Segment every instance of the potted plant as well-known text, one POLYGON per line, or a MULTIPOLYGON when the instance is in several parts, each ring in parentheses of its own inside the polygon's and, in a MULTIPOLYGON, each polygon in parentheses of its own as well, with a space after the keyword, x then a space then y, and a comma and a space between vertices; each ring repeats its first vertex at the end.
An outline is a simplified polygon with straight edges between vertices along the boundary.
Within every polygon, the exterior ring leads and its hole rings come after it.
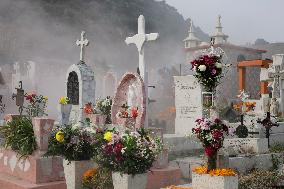
POLYGON ((45 97, 42 95, 36 95, 36 93, 29 93, 25 94, 26 99, 28 102, 27 108, 26 106, 27 113, 29 117, 41 117, 48 114, 45 113, 46 106, 46 102, 47 104, 48 99, 45 95, 45 97))
POLYGON ((98 164, 105 168, 112 171, 112 177, 113 181, 114 189, 145 189, 147 182, 147 174, 160 151, 159 143, 155 139, 150 137, 150 132, 144 129, 140 129, 134 132, 126 131, 124 133, 120 133, 114 130, 98 131, 96 135, 96 141, 98 141, 100 147, 95 152, 95 159, 98 164))
POLYGON ((91 128, 81 128, 74 125, 70 126, 59 127, 55 128, 52 132, 52 134, 49 140, 48 150, 45 156, 61 156, 64 158, 63 162, 65 177, 66 179, 67 189, 81 189, 81 179, 84 172, 90 168, 95 166, 94 162, 91 159, 93 155, 94 150, 92 133, 90 132, 91 128))
POLYGON ((202 118, 196 120, 196 128, 192 129, 193 134, 199 139, 203 146, 205 150, 205 154, 207 158, 207 162, 208 170, 209 171, 216 169, 217 153, 219 149, 223 146, 223 142, 226 134, 229 134, 229 129, 221 120, 216 118, 215 120, 202 118))
POLYGON ((68 104, 69 100, 70 101, 68 97, 62 96, 64 97, 60 97, 59 102, 59 109, 61 116, 61 124, 64 125, 68 125, 69 121, 70 113, 72 108, 72 104, 68 104))

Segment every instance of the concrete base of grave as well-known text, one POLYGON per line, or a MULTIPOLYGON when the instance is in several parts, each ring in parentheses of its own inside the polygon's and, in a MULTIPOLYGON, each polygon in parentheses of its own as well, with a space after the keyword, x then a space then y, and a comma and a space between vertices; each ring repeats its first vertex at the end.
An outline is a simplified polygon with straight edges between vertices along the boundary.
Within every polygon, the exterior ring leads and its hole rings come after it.
POLYGON ((187 157, 185 158, 179 158, 170 162, 170 165, 175 167, 180 168, 181 172, 181 175, 183 179, 187 181, 191 181, 192 177, 192 170, 196 167, 204 165, 204 159, 201 157, 187 157))
POLYGON ((181 172, 179 168, 171 167, 169 165, 169 167, 162 169, 151 169, 151 172, 148 173, 148 180, 146 189, 159 189, 168 186, 172 185, 176 185, 181 184, 181 172))
POLYGON ((220 167, 227 168, 231 168, 239 172, 240 173, 246 173, 252 170, 253 169, 259 169, 268 170, 272 168, 273 166, 273 158, 277 158, 279 162, 281 162, 283 157, 281 153, 269 153, 267 154, 259 154, 243 155, 235 156, 237 157, 220 156, 219 163, 220 167))
POLYGON ((63 162, 61 157, 42 157, 36 154, 29 156, 25 159, 19 159, 17 155, 14 151, 0 148, 0 173, 1 173, 17 177, 25 180, 29 182, 38 184, 39 183, 44 183, 58 181, 63 181, 64 177, 63 162))
POLYGON ((192 188, 195 189, 238 189, 238 176, 212 176, 208 174, 200 174, 193 173, 192 176, 192 188))
POLYGON ((266 153, 269 151, 268 146, 268 142, 267 138, 232 138, 230 139, 225 139, 223 143, 223 146, 222 151, 227 155, 236 155, 242 153, 252 153, 261 154, 266 153))
POLYGON ((52 182, 37 184, 32 183, 25 180, 23 180, 17 177, 11 176, 6 174, 0 173, 0 188, 3 189, 67 189, 65 182, 66 181, 60 181, 52 182))
MULTIPOLYGON (((200 144, 200 143, 195 141, 184 135, 176 134, 164 134, 163 137, 163 142, 168 145, 167 146, 169 150, 169 158, 170 160, 173 156, 174 157, 182 155, 191 155, 195 154, 196 156, 199 152, 203 151, 203 148, 200 144)), ((202 153, 199 154, 203 154, 203 152, 202 153)))

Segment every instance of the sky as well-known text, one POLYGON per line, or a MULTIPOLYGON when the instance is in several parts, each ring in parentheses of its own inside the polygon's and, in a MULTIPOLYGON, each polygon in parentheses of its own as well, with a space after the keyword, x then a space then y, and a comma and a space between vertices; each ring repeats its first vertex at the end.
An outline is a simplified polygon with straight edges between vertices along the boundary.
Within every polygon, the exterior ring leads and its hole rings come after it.
POLYGON ((222 20, 223 32, 229 36, 229 42, 236 44, 254 43, 257 38, 262 38, 269 42, 284 42, 284 0, 166 0, 167 3, 173 6, 186 18, 192 18, 195 25, 200 27, 205 32, 211 34, 215 31, 215 28, 217 17, 220 13, 222 20))

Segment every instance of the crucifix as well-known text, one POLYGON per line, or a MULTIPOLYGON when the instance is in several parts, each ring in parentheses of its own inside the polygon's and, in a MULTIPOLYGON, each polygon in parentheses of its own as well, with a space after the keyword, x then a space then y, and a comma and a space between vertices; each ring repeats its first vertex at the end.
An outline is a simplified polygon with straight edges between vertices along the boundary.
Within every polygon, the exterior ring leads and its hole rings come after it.
MULTIPOLYGON (((147 66, 144 59, 144 46, 145 42, 152 41, 154 41, 158 39, 159 35, 158 33, 154 33, 146 34, 145 31, 145 19, 143 15, 140 15, 138 19, 138 33, 132 37, 127 37, 125 41, 127 45, 131 44, 135 44, 138 50, 139 56, 139 72, 144 82, 145 88, 146 100, 147 98, 148 99, 148 78, 147 66)), ((148 100, 147 101, 146 104, 145 128, 146 127, 148 127, 148 100)))
POLYGON ((81 34, 81 39, 76 41, 77 46, 81 47, 80 48, 80 62, 83 63, 84 63, 85 53, 85 46, 88 46, 89 44, 89 40, 85 38, 85 31, 82 31, 81 34))
POLYGON ((23 108, 25 95, 24 90, 22 87, 22 81, 19 82, 19 87, 14 89, 18 90, 17 91, 17 93, 16 94, 12 94, 12 99, 15 99, 16 97, 16 106, 20 107, 19 108, 19 112, 21 116, 22 114, 23 108))

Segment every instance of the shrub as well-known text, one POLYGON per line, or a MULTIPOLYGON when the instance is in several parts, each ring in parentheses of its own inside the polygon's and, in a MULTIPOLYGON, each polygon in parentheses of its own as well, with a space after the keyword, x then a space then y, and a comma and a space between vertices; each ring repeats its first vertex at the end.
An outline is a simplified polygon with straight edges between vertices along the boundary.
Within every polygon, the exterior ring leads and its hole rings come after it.
POLYGON ((6 124, 8 125, 0 127, 0 133, 5 139, 3 144, 5 148, 10 148, 14 151, 19 155, 20 155, 20 158, 25 157, 32 154, 37 148, 37 146, 34 134, 32 122, 29 118, 21 116, 21 117, 12 118, 14 119, 6 124))

